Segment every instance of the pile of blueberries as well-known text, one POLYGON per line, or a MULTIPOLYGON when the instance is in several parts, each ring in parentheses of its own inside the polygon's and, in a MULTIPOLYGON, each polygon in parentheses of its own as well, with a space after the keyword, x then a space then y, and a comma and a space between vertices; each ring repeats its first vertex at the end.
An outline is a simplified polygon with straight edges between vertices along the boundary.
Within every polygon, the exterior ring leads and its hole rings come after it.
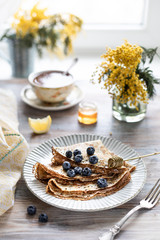
MULTIPOLYGON (((32 216, 36 214, 36 207, 33 205, 29 206, 28 205, 27 211, 28 215, 31 215, 32 216)), ((48 218, 47 214, 43 213, 42 212, 39 216, 39 222, 44 223, 48 222, 48 218)))
MULTIPOLYGON (((78 166, 71 168, 71 166, 70 162, 66 161, 62 163, 64 164, 62 165, 64 170, 67 171, 67 175, 70 177, 75 177, 75 175, 90 176, 92 174, 92 170, 88 167, 83 168, 78 166)), ((78 164, 79 162, 80 164, 83 159, 83 157, 81 151, 79 149, 75 149, 73 152, 73 154, 71 150, 66 151, 66 156, 67 158, 71 158, 73 156, 74 161, 78 164)), ((98 162, 98 158, 95 154, 94 156, 95 150, 95 148, 91 146, 89 147, 88 147, 86 151, 87 151, 87 155, 89 156, 89 162, 92 164, 96 164, 98 162)), ((97 183, 98 187, 103 188, 107 186, 107 182, 106 179, 102 178, 101 178, 97 180, 97 183)))

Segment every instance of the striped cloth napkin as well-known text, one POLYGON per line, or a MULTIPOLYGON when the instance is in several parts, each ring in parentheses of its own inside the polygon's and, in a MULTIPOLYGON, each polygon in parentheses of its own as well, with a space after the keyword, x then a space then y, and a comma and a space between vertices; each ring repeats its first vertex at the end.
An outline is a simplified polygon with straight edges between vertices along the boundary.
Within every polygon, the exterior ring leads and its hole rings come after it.
POLYGON ((19 133, 18 129, 17 108, 16 99, 13 93, 9 90, 0 89, 0 216, 11 207, 14 205, 14 195, 17 181, 18 181, 21 175, 21 172, 24 161, 28 153, 29 148, 27 143, 23 136, 19 133))

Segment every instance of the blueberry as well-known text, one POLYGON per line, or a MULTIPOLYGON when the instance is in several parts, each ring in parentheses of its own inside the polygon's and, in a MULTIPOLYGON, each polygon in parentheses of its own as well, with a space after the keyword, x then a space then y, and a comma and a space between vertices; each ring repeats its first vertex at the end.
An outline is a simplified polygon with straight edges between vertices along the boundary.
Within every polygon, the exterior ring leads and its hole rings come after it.
POLYGON ((74 177, 76 174, 74 169, 70 169, 68 170, 67 171, 67 175, 70 177, 74 177))
POLYGON ((65 161, 65 163, 64 161, 62 165, 64 170, 66 170, 70 169, 71 165, 68 161, 65 161))
POLYGON ((34 206, 28 206, 27 211, 28 214, 30 215, 34 215, 36 212, 36 207, 34 206))
POLYGON ((89 156, 94 154, 95 150, 95 148, 91 146, 87 148, 87 153, 89 156))
POLYGON ((67 152, 66 150, 66 156, 67 158, 71 158, 72 156, 72 151, 68 150, 67 152))
POLYGON ((75 173, 81 175, 82 171, 82 168, 80 167, 75 167, 74 169, 75 173))
POLYGON ((101 178, 97 180, 97 184, 99 188, 103 188, 107 187, 108 184, 107 183, 106 179, 102 178, 101 178))
POLYGON ((82 176, 90 176, 92 174, 92 170, 90 168, 86 167, 82 169, 82 176))
POLYGON ((77 149, 75 149, 73 153, 75 155, 73 156, 80 155, 81 155, 81 151, 77 149))
POLYGON ((81 154, 80 156, 79 154, 75 156, 74 159, 76 163, 80 163, 81 162, 83 158, 81 154))
POLYGON ((98 161, 98 157, 94 155, 89 157, 89 162, 92 164, 96 164, 98 161))
POLYGON ((47 214, 43 213, 42 212, 39 216, 39 222, 46 223, 44 222, 48 222, 48 218, 47 214))

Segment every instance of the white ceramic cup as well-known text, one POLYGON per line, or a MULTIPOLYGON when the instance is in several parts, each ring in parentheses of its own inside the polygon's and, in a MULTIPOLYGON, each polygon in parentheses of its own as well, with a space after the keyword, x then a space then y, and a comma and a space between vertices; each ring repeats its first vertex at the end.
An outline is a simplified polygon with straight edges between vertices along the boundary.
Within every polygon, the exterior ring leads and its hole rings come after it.
MULTIPOLYGON (((53 70, 47 70, 49 71, 44 71, 32 73, 29 75, 28 80, 34 91, 36 95, 41 101, 45 102, 54 103, 64 101, 66 98, 71 92, 74 86, 74 82, 75 82, 72 75, 68 73, 64 75, 63 76, 63 77, 66 76, 66 81, 63 86, 57 87, 46 87, 42 85, 38 84, 34 81, 35 78, 41 76, 39 75, 53 73, 60 74, 64 74, 64 72, 63 71, 53 70), (67 82, 67 77, 70 77, 70 81, 67 82)), ((52 80, 56 82, 56 78, 52 80)))

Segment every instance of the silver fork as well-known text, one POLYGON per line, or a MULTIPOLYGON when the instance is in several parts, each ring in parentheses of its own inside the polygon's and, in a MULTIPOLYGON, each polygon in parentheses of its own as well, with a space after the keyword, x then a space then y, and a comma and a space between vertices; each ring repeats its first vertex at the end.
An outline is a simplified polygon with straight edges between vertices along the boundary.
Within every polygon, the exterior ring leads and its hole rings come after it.
POLYGON ((158 180, 155 184, 151 190, 145 198, 141 200, 139 205, 135 207, 131 210, 116 224, 111 228, 110 228, 108 232, 106 232, 99 237, 99 240, 113 240, 115 236, 119 233, 122 227, 129 218, 138 210, 142 208, 150 209, 154 207, 158 202, 160 199, 160 179, 158 179, 158 180))

